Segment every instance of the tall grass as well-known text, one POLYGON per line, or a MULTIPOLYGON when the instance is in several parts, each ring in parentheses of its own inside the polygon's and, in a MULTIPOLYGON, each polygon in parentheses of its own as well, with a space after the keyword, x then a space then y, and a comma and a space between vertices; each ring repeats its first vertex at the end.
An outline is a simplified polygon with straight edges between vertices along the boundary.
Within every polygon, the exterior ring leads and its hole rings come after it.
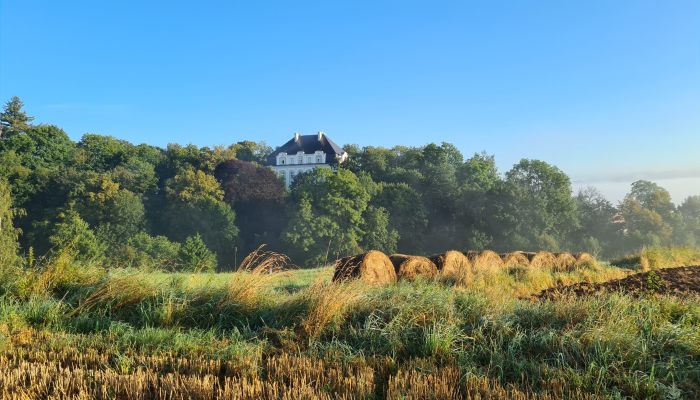
POLYGON ((619 398, 696 398, 700 394, 700 297, 633 297, 617 294, 549 301, 533 301, 530 296, 550 286, 585 281, 603 281, 631 274, 630 270, 602 264, 568 271, 514 267, 478 272, 470 286, 455 286, 437 281, 402 282, 384 287, 366 287, 359 283, 330 284, 330 270, 271 273, 263 269, 222 274, 177 274, 104 271, 87 278, 80 272, 58 275, 59 269, 40 269, 17 278, 37 283, 32 291, 6 293, 0 300, 0 366, 7 368, 0 375, 7 388, 1 398, 61 396, 22 387, 22 379, 31 379, 46 388, 76 388, 75 396, 100 396, 102 388, 142 388, 155 397, 153 390, 172 390, 173 398, 225 396, 234 393, 246 393, 240 398, 343 398, 476 398, 590 398, 596 396, 619 398), (58 364, 76 368, 57 371, 58 364))

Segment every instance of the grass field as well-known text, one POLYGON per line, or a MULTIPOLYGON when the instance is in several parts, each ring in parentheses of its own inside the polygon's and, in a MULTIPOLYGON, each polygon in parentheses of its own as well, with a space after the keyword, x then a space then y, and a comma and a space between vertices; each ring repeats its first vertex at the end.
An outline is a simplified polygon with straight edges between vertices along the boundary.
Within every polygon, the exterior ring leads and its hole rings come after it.
POLYGON ((538 301, 530 297, 545 288, 579 282, 602 282, 628 275, 636 271, 604 264, 561 273, 545 269, 508 268, 479 274, 471 287, 456 287, 437 281, 400 282, 386 287, 368 287, 359 283, 331 284, 332 268, 302 270, 273 274, 230 273, 176 274, 80 267, 58 260, 37 273, 3 272, 5 293, 0 300, 0 398, 290 398, 436 398, 698 398, 700 394, 700 298, 691 296, 683 298, 653 294, 637 297, 616 293, 538 301))

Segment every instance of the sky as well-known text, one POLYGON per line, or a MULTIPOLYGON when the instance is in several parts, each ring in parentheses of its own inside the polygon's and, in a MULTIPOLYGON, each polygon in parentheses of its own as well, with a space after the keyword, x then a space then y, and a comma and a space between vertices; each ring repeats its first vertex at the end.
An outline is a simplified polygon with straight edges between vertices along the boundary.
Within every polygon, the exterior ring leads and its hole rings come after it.
POLYGON ((483 151, 494 154, 501 173, 523 158, 541 159, 558 166, 571 177, 574 190, 592 184, 613 201, 621 200, 634 179, 652 179, 669 190, 675 202, 700 192, 700 1, 598 1, 321 1, 317 2, 229 1, 64 1, 0 0, 0 102, 18 95, 37 122, 59 125, 76 141, 85 133, 107 134, 133 142, 164 146, 171 143, 211 146, 245 140, 264 141, 274 147, 287 141, 296 132, 311 134, 322 130, 337 143, 367 146, 419 145, 443 141, 455 144, 466 156, 483 151))

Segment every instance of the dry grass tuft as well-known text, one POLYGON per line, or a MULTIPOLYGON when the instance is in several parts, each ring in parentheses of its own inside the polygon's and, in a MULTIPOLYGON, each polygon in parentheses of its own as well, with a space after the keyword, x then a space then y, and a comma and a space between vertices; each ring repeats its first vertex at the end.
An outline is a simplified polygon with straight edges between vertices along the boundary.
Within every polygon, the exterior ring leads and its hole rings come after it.
POLYGON ((400 254, 394 254, 389 257, 393 265, 399 280, 406 280, 413 281, 420 277, 430 279, 434 278, 438 272, 436 265, 429 259, 425 257, 400 254))
POLYGON ((82 312, 100 307, 105 307, 113 310, 117 310, 132 305, 138 304, 148 297, 156 295, 160 289, 158 285, 149 280, 147 274, 139 273, 126 275, 111 277, 99 286, 77 307, 68 315, 74 316, 82 312))
POLYGON ((360 279, 367 284, 376 285, 382 285, 396 282, 397 276, 391 261, 385 254, 379 251, 373 250, 366 253, 342 258, 336 261, 334 267, 334 273, 332 281, 337 282, 352 279, 360 279))
POLYGON ((364 285, 361 282, 355 281, 336 284, 317 283, 306 289, 304 295, 310 303, 310 310, 308 315, 304 319, 301 324, 302 329, 305 336, 311 339, 316 339, 332 321, 342 318, 348 308, 357 301, 362 298, 364 285))
POLYGON ((468 258, 462 253, 458 251, 451 250, 444 253, 434 255, 428 258, 437 266, 439 278, 451 281, 459 285, 466 286, 471 284, 473 280, 473 273, 471 264, 468 258))
POLYGON ((271 251, 265 251, 264 249, 266 245, 264 243, 245 257, 238 266, 237 271, 244 271, 262 273, 266 272, 269 273, 284 271, 292 269, 298 269, 298 267, 292 263, 288 256, 283 254, 271 251))

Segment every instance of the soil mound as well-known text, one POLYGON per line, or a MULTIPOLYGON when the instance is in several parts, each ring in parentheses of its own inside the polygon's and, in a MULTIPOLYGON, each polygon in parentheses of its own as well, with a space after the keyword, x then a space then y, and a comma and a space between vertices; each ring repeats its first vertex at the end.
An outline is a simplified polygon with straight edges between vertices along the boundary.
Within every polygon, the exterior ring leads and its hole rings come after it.
POLYGON ((700 266, 683 267, 660 269, 647 272, 637 273, 624 278, 602 283, 591 283, 585 282, 562 287, 556 287, 544 290, 534 297, 541 299, 555 299, 570 296, 584 296, 607 292, 621 292, 635 295, 658 294, 685 296, 692 294, 700 294, 700 266))

